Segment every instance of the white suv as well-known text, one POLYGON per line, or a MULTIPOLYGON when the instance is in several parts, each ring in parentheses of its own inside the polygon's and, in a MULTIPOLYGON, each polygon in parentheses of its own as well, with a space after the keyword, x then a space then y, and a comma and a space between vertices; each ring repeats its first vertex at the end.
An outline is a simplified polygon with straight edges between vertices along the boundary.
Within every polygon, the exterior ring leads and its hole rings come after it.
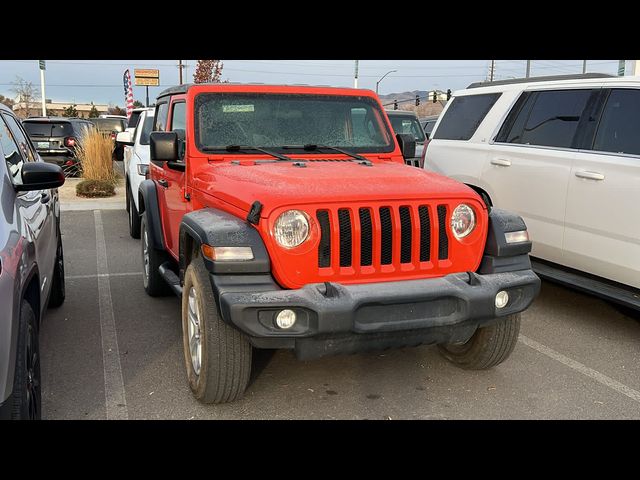
POLYGON ((611 77, 606 75, 588 74, 572 79, 483 84, 474 84, 465 90, 456 92, 441 115, 426 151, 425 168, 460 180, 478 191, 488 204, 516 212, 524 218, 533 241, 532 256, 544 262, 534 261, 534 267, 539 274, 636 308, 640 308, 640 224, 638 216, 640 201, 640 77, 611 77))
POLYGON ((138 198, 138 188, 141 182, 145 180, 150 158, 149 136, 153 128, 154 108, 148 108, 140 111, 137 123, 132 132, 129 128, 117 135, 117 142, 124 144, 124 168, 126 184, 126 207, 129 218, 129 227, 130 235, 134 238, 140 238, 140 220, 138 198))

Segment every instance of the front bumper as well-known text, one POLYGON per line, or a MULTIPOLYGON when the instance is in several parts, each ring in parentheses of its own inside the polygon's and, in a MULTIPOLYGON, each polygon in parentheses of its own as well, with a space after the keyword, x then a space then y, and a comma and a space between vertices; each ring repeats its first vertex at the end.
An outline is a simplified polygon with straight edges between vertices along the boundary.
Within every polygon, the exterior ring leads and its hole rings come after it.
POLYGON ((541 282, 531 269, 482 275, 470 272, 453 274, 438 278, 393 282, 347 285, 332 283, 311 284, 297 290, 266 290, 269 282, 257 283, 253 289, 245 287, 240 291, 234 291, 233 284, 239 285, 238 276, 211 275, 213 285, 219 295, 221 313, 224 320, 246 333, 254 346, 261 348, 294 348, 299 358, 311 358, 331 354, 430 343, 450 343, 466 341, 478 327, 489 323, 495 319, 523 311, 528 307, 539 292, 541 282), (275 317, 281 309, 290 309, 296 312, 297 320, 294 326, 287 330, 278 329, 275 323, 275 317), (495 307, 495 295, 502 290, 509 292, 509 302, 502 310, 495 307))

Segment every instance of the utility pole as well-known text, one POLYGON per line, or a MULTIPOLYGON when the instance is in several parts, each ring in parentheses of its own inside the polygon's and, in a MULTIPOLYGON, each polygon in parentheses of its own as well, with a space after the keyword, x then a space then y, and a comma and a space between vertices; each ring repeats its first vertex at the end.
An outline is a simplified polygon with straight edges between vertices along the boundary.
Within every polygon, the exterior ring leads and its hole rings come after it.
POLYGON ((358 73, 359 61, 357 60, 355 60, 355 69, 354 84, 354 88, 358 88, 358 73))
POLYGON ((489 74, 489 81, 492 82, 494 78, 495 68, 495 60, 491 60, 491 62, 489 74))
POLYGON ((527 60, 526 67, 526 78, 528 78, 530 77, 531 65, 531 60, 527 60))
POLYGON ((587 70, 587 60, 583 60, 583 62, 582 73, 585 74, 587 70))
POLYGON ((178 69, 179 67, 179 84, 182 85, 183 83, 183 68, 185 68, 185 67, 182 62, 182 60, 179 60, 178 69))
MULTIPOLYGON (((42 116, 45 117, 46 115, 46 106, 45 83, 45 76, 44 72, 46 68, 45 60, 40 60, 39 63, 40 72, 41 88, 41 94, 42 116)), ((28 104, 27 106, 27 113, 28 111, 28 104)))

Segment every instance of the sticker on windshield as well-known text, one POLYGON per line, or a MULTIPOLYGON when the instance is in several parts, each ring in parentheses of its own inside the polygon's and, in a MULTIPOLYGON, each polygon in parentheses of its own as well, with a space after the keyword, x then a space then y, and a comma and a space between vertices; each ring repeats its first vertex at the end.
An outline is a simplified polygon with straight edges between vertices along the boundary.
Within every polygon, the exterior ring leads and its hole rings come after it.
POLYGON ((250 105, 223 105, 223 113, 249 112, 254 112, 254 105, 252 104, 250 105))

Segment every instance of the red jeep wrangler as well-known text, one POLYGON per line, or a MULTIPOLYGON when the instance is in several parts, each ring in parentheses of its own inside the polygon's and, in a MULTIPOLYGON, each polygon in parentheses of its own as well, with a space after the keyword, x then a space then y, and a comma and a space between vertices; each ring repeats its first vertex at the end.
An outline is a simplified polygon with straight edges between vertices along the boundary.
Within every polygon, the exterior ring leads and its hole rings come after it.
POLYGON ((190 386, 197 399, 209 403, 229 402, 241 397, 249 381, 253 348, 293 349, 300 359, 382 348, 437 344, 445 357, 462 368, 486 369, 506 360, 517 342, 521 312, 529 306, 539 291, 540 281, 532 271, 528 255, 531 246, 524 222, 516 215, 487 207, 475 190, 453 180, 404 165, 403 157, 414 157, 415 143, 412 135, 394 135, 377 95, 368 90, 295 86, 202 84, 171 87, 158 96, 151 145, 150 176, 139 189, 144 287, 149 295, 160 295, 171 290, 181 296, 184 355, 190 386))

